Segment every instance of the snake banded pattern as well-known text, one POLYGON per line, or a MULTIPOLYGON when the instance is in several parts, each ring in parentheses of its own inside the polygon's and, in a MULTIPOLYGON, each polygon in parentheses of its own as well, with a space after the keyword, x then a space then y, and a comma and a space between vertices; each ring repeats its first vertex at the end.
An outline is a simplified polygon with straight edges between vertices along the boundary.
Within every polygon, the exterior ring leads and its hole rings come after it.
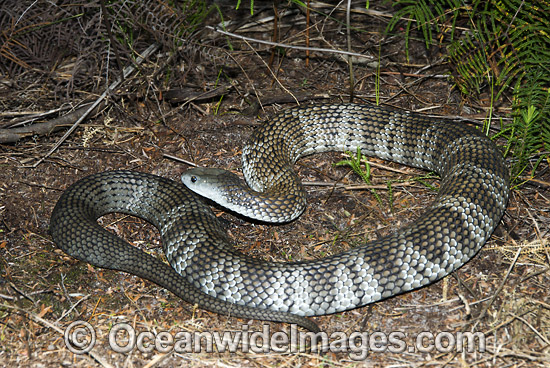
POLYGON ((174 292, 184 299, 216 312, 260 319, 293 322, 313 330, 317 327, 304 317, 334 313, 358 307, 430 284, 459 268, 474 256, 488 239, 503 215, 509 195, 508 170, 498 149, 488 138, 472 127, 390 108, 367 105, 339 104, 293 108, 282 113, 256 130, 243 151, 243 171, 251 191, 232 175, 217 169, 193 169, 183 174, 182 180, 189 188, 243 215, 263 221, 287 222, 296 217, 305 209, 305 194, 293 167, 294 162, 303 156, 319 152, 361 149, 364 154, 436 172, 441 176, 441 185, 435 200, 418 219, 391 235, 327 258, 307 262, 273 263, 247 257, 236 251, 210 210, 180 184, 148 174, 129 172, 102 173, 79 181, 63 194, 52 214, 51 234, 58 246, 70 255, 98 266, 123 270, 148 279, 174 292), (112 211, 133 214, 153 223, 161 232, 165 254, 173 269, 103 230, 96 222, 97 217, 112 211))

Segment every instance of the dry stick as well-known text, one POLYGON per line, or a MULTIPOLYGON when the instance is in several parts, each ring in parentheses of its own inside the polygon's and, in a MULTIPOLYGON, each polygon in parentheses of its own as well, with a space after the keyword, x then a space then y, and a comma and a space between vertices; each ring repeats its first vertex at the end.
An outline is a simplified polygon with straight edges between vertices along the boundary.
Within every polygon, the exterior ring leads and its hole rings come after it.
MULTIPOLYGON (((352 48, 351 43, 351 0, 348 0, 347 4, 346 15, 347 42, 347 47, 350 52, 352 48)), ((353 102, 354 96, 354 84, 355 84, 353 64, 353 60, 351 56, 348 56, 349 77, 350 83, 350 91, 349 102, 353 102)))
MULTIPOLYGON (((309 30, 310 22, 310 0, 307 0, 306 13, 306 47, 309 47, 310 43, 310 34, 309 30)), ((306 50, 305 56, 306 54, 305 66, 309 68, 309 59, 310 53, 309 55, 309 50, 306 50)))
POLYGON ((20 118, 16 118, 12 121, 6 123, 0 126, 0 130, 4 129, 13 128, 27 124, 31 123, 39 118, 47 116, 52 114, 57 113, 70 109, 70 107, 63 107, 63 104, 61 107, 53 109, 46 111, 14 111, 0 112, 0 117, 5 116, 7 117, 12 116, 21 116, 20 118))
MULTIPOLYGON (((360 7, 355 7, 351 9, 353 13, 385 18, 393 18, 394 14, 388 12, 384 12, 371 9, 366 9, 364 5, 360 7)), ((342 1, 335 6, 329 3, 317 2, 310 3, 311 9, 317 8, 318 9, 324 9, 328 8, 331 9, 331 13, 337 10, 342 11, 345 11, 339 6, 344 2, 342 1)), ((416 19, 405 17, 400 17, 401 21, 413 22, 414 23, 420 23, 416 19)), ((467 32, 471 31, 471 28, 457 26, 454 28, 460 31, 467 32)))
MULTIPOLYGON (((0 129, 0 144, 9 143, 14 143, 26 137, 34 135, 46 135, 60 129, 64 126, 71 125, 73 121, 79 118, 88 108, 89 104, 86 103, 71 112, 43 123, 36 123, 26 126, 12 128, 0 129)), ((45 113, 42 113, 35 115, 26 121, 20 123, 27 123, 31 120, 35 120, 41 115, 47 115, 56 111, 52 110, 45 113)), ((98 111, 104 106, 100 103, 93 111, 98 111)), ((55 109, 58 111, 61 109, 55 109)))
POLYGON ((180 162, 181 162, 193 167, 197 167, 200 166, 195 163, 184 159, 179 157, 164 153, 163 156, 164 157, 180 162))
MULTIPOLYGON (((121 60, 119 56, 118 48, 118 44, 115 39, 112 33, 112 26, 109 18, 109 14, 106 8, 105 4, 105 0, 100 0, 100 7, 103 14, 103 20, 105 24, 105 28, 107 32, 108 38, 109 36, 110 45, 113 47, 114 53, 119 69, 123 69, 123 65, 121 60)), ((123 72, 120 77, 122 82, 125 78, 123 72)))
MULTIPOLYGON (((15 305, 13 306, 5 304, 1 304, 0 309, 5 308, 19 311, 26 314, 33 320, 37 323, 41 324, 47 327, 52 329, 64 337, 65 333, 61 328, 47 320, 32 312, 15 305)), ((113 368, 113 366, 107 362, 105 358, 97 352, 95 348, 93 348, 86 353, 91 356, 95 360, 102 366, 108 368, 113 368)))
POLYGON ((211 30, 212 30, 221 34, 243 40, 243 41, 254 42, 267 45, 285 48, 302 50, 323 52, 354 56, 361 58, 373 59, 372 56, 351 52, 333 49, 320 48, 314 47, 309 47, 290 45, 286 44, 267 41, 262 40, 249 37, 242 36, 237 34, 225 31, 209 26, 204 27, 211 30))
POLYGON ((527 325, 539 338, 545 342, 548 347, 550 345, 550 341, 543 335, 533 326, 524 318, 513 313, 512 312, 512 316, 527 325))
MULTIPOLYGON (((235 63, 240 68, 251 87, 258 102, 259 107, 264 111, 264 107, 260 98, 260 96, 257 90, 256 89, 254 84, 248 75, 248 74, 242 66, 235 58, 232 53, 227 51, 228 50, 224 50, 224 51, 228 57, 232 59, 235 63)), ((240 94, 239 90, 236 88, 236 92, 240 94)))
POLYGON ((496 298, 500 293, 504 287, 505 284, 521 253, 521 248, 519 248, 512 262, 511 263, 509 268, 502 282, 493 295, 489 302, 485 306, 480 314, 476 319, 476 321, 472 329, 473 331, 477 327, 478 323, 487 315, 488 310, 496 299, 496 298))
POLYGON ((269 66, 261 57, 255 49, 245 40, 246 43, 250 48, 258 57, 271 74, 272 76, 282 89, 290 95, 292 96, 295 101, 298 105, 300 104, 298 100, 294 94, 283 85, 269 66))
MULTIPOLYGON (((273 36, 272 38, 273 42, 276 42, 279 36, 278 34, 278 30, 279 24, 278 25, 279 16, 278 7, 276 2, 274 2, 273 5, 274 16, 273 19, 273 36)), ((271 69, 272 65, 272 64, 275 58, 275 55, 277 51, 276 48, 273 48, 271 54, 268 64, 271 69)), ((274 81, 272 81, 273 85, 274 81)))
MULTIPOLYGON (((101 96, 91 105, 54 146, 48 153, 32 166, 36 167, 53 153, 67 138, 89 114, 92 111, 106 98, 109 93, 115 89, 122 83, 121 79, 116 80, 118 81, 113 82, 101 96)), ((136 66, 141 64, 142 62, 159 48, 159 45, 156 43, 152 43, 143 53, 143 54, 136 59, 135 64, 129 66, 124 69, 123 74, 123 78, 126 79, 136 68, 136 66)))

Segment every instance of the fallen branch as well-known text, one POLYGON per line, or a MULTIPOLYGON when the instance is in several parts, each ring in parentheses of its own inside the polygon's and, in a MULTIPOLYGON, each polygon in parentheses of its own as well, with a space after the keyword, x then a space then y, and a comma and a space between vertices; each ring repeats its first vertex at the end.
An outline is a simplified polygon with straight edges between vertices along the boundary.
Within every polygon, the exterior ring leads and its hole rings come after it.
POLYGON ((124 69, 122 78, 119 79, 111 84, 103 94, 98 98, 70 128, 48 153, 33 165, 33 167, 36 167, 54 152, 78 126, 88 115, 92 111, 106 98, 109 93, 117 88, 122 82, 125 79, 136 69, 136 66, 140 65, 144 60, 159 48, 158 44, 154 43, 147 48, 140 57, 136 58, 135 64, 129 66, 124 69))
POLYGON ((98 111, 104 107, 105 103, 97 105, 93 111, 87 112, 91 104, 88 103, 69 113, 54 119, 41 123, 37 123, 21 127, 13 128, 0 129, 0 144, 13 143, 30 136, 39 135, 46 135, 71 125, 77 120, 84 115, 94 111, 98 111))
POLYGON ((292 45, 282 43, 267 41, 259 39, 244 36, 229 32, 210 26, 206 26, 205 28, 224 35, 239 39, 245 41, 268 45, 270 46, 277 47, 310 51, 317 52, 321 52, 338 54, 352 56, 359 58, 364 58, 372 60, 373 56, 352 52, 345 51, 341 50, 313 47, 308 47, 292 45))

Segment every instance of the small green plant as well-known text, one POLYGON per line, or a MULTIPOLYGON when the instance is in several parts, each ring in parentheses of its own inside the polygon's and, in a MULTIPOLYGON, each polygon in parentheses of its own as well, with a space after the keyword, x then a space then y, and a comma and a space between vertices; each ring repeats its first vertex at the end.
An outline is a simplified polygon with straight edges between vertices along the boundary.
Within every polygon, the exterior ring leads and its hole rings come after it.
MULTIPOLYGON (((351 168, 353 172, 360 176, 365 183, 369 185, 371 184, 371 170, 370 165, 366 159, 363 156, 359 147, 357 147, 357 151, 355 155, 351 152, 347 151, 344 152, 350 157, 349 158, 338 162, 333 165, 336 166, 347 166, 351 168)), ((382 206, 382 202, 380 197, 373 187, 370 190, 381 206, 382 206)))
MULTIPOLYGON (((250 0, 250 11, 251 15, 253 15, 254 1, 255 0, 250 0)), ((238 10, 240 6, 241 2, 241 0, 237 0, 237 3, 235 9, 237 9, 238 10)))
MULTIPOLYGON (((219 100, 214 107, 214 115, 218 115, 219 109, 222 103, 224 96, 225 95, 221 95, 219 99, 219 100)), ((221 67, 218 72, 214 87, 216 88, 219 84, 222 76, 223 70, 221 67)))
MULTIPOLYGON (((334 166, 346 166, 351 168, 353 172, 360 176, 363 181, 368 185, 371 185, 371 170, 370 165, 366 159, 362 154, 360 148, 357 148, 357 151, 355 155, 348 151, 345 152, 350 158, 335 163, 334 166)), ((387 182, 388 192, 388 200, 390 209, 393 213, 394 207, 393 188, 393 184, 415 181, 420 183, 431 190, 437 191, 437 188, 432 185, 426 180, 436 179, 437 175, 433 173, 428 173, 428 174, 404 180, 390 180, 387 182)), ((375 197, 380 205, 382 206, 382 202, 380 197, 374 188, 370 188, 371 192, 375 197)))
POLYGON ((543 141, 550 142, 548 134, 550 129, 541 119, 541 113, 536 107, 531 105, 526 110, 522 110, 519 116, 515 116, 513 123, 507 126, 502 130, 501 135, 507 137, 508 141, 506 148, 506 153, 513 149, 515 158, 512 164, 513 182, 518 180, 520 176, 527 177, 527 179, 532 178, 535 170, 544 159, 548 159, 548 155, 541 154, 531 167, 531 173, 524 174, 530 164, 530 158, 535 157, 539 149, 544 149, 539 142, 539 138, 542 134, 543 141))

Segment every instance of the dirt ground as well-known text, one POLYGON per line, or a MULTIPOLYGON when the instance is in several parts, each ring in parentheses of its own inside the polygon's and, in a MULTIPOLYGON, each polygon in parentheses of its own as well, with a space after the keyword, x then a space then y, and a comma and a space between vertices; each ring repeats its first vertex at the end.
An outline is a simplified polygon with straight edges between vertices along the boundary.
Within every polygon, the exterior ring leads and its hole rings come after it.
MULTIPOLYGON (((241 347, 235 352, 207 352, 205 340, 200 352, 153 349, 146 351, 115 352, 109 344, 109 332, 123 322, 139 332, 198 333, 270 329, 270 334, 291 329, 288 325, 236 319, 197 309, 156 285, 125 273, 99 269, 74 259, 56 248, 48 233, 50 214, 59 196, 71 184, 84 176, 108 170, 125 169, 147 172, 176 180, 192 164, 240 170, 240 152, 255 126, 283 109, 293 106, 293 94, 304 104, 349 101, 349 67, 340 56, 317 52, 306 61, 304 50, 287 50, 285 55, 265 46, 232 40, 234 52, 218 52, 222 61, 212 62, 206 56, 185 65, 186 78, 152 78, 162 61, 155 54, 110 95, 107 104, 83 122, 51 156, 45 156, 69 127, 48 135, 36 135, 11 144, 0 145, 0 366, 112 366, 123 367, 182 366, 267 367, 304 366, 353 367, 357 366, 542 367, 550 365, 550 311, 548 251, 541 242, 548 240, 550 174, 546 165, 537 175, 540 185, 527 184, 513 188, 506 215, 484 249, 473 260, 452 275, 428 287, 352 311, 313 318, 327 334, 359 332, 375 341, 402 332, 405 351, 377 351, 373 344, 365 356, 358 357, 350 347, 347 351, 264 352, 241 347), (74 321, 86 321, 95 329, 97 340, 92 352, 74 355, 67 346, 64 333, 74 321), (484 347, 474 344, 472 352, 429 348, 436 338, 452 339, 466 332, 483 334, 484 347), (165 96, 185 90, 200 93, 214 89, 220 70, 227 93, 213 98, 178 101, 165 96), (420 335, 424 349, 413 348, 420 335), (257 109, 249 103, 263 102, 257 109)), ((368 189, 357 189, 364 183, 347 168, 332 165, 345 157, 339 152, 303 158, 297 166, 308 192, 309 207, 297 221, 279 226, 256 225, 214 209, 238 248, 250 256, 276 261, 303 260, 325 257, 388 234, 418 217, 434 195, 438 178, 419 180, 426 172, 372 158, 372 184, 381 198, 380 204, 368 189), (391 196, 386 186, 393 181, 391 196)), ((482 123, 489 105, 489 96, 465 97, 454 88, 449 76, 449 66, 441 62, 441 50, 433 48, 426 52, 421 41, 411 43, 411 61, 405 60, 403 38, 384 40, 380 72, 380 100, 385 104, 430 114, 465 118, 474 124, 482 123)), ((45 111, 76 103, 86 94, 54 95, 52 84, 18 84, 0 84, 1 126, 27 113, 45 111)), ((375 101, 376 64, 382 19, 372 22, 372 31, 355 35, 354 50, 374 57, 367 63, 355 63, 355 102, 375 101)), ((158 232, 151 225, 132 217, 111 214, 100 219, 105 227, 149 253, 163 255, 158 232)), ((345 32, 328 22, 322 34, 333 47, 345 49, 345 32)), ((284 40, 303 37, 299 28, 283 24, 284 40)), ((495 109, 495 121, 508 111, 506 101, 495 109)), ((270 36, 268 27, 247 33, 251 37, 270 36)))

